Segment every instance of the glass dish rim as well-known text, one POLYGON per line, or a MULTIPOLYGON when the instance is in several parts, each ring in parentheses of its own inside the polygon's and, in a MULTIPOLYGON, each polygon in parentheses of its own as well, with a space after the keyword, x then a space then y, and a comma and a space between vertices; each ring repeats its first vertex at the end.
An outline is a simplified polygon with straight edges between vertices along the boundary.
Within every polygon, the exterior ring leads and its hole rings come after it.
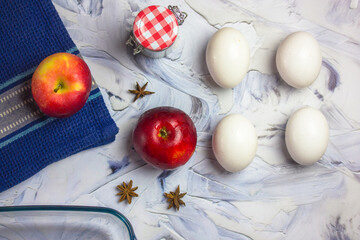
POLYGON ((80 212, 89 212, 104 213, 109 214, 115 217, 124 223, 128 231, 130 238, 130 240, 136 240, 135 234, 131 224, 129 220, 122 214, 116 210, 111 208, 106 207, 92 206, 87 206, 65 205, 22 205, 20 206, 0 206, 0 213, 3 212, 10 212, 33 211, 66 211, 71 212, 69 211, 80 212))

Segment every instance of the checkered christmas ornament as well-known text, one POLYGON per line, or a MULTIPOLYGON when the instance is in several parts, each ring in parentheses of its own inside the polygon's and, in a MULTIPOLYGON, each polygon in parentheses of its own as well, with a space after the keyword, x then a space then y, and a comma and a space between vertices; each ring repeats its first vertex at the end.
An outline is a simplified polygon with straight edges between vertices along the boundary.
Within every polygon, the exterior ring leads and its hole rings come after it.
POLYGON ((173 12, 166 8, 162 6, 154 5, 155 6, 150 6, 140 11, 135 19, 133 27, 133 33, 136 41, 145 48, 152 51, 161 51, 166 49, 172 45, 176 38, 178 34, 179 25, 175 16, 173 12))

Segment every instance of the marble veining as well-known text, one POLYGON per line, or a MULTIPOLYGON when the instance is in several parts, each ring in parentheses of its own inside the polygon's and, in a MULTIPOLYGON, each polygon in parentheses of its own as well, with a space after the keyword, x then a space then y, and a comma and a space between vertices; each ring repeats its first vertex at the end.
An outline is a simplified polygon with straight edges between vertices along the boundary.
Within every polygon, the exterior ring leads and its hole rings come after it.
POLYGON ((0 194, 0 205, 53 204, 89 205, 112 207, 121 212, 131 221, 138 239, 360 239, 360 176, 360 113, 358 105, 360 101, 360 37, 360 10, 356 1, 309 0, 273 1, 221 0, 212 1, 200 0, 165 1, 91 0, 52 0, 62 20, 92 72, 112 116, 120 129, 115 141, 108 145, 81 152, 49 166, 28 180, 0 194), (198 141, 195 154, 185 166, 172 171, 162 171, 145 164, 136 153, 131 142, 132 130, 139 116, 146 110, 158 106, 174 106, 187 112, 194 122, 198 132, 198 141), (129 36, 135 16, 142 9, 152 4, 177 5, 189 15, 179 30, 179 36, 171 50, 163 59, 153 59, 140 55, 133 56, 131 50, 124 44, 129 36), (207 43, 213 33, 225 26, 233 27, 241 31, 248 40, 251 52, 250 68, 242 83, 232 89, 222 89, 216 85, 209 74, 205 62, 205 51, 207 43), (255 159, 246 169, 238 173, 227 173, 216 161, 211 148, 212 131, 221 118, 230 113, 241 113, 254 123, 259 139, 259 145, 255 159), (276 71, 275 58, 277 46, 289 33, 300 30, 308 31, 319 41, 323 57, 321 72, 315 83, 305 89, 294 89, 283 82, 276 71), (292 161, 286 149, 284 139, 286 122, 291 113, 305 105, 320 109, 327 119, 330 127, 330 141, 326 153, 319 162, 311 166, 301 166, 292 161), (138 188, 139 198, 134 198, 132 204, 118 203, 116 185, 131 179, 138 188), (180 183, 181 191, 188 192, 184 199, 187 205, 178 211, 168 210, 163 193, 175 190, 180 183), (148 89, 157 93, 135 102, 128 90, 134 88, 136 81, 141 85, 148 82, 148 89))

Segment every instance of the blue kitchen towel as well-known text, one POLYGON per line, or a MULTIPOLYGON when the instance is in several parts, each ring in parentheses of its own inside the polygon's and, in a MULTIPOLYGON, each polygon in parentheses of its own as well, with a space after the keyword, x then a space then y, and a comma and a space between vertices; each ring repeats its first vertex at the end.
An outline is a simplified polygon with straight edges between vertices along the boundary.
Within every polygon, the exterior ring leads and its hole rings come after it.
POLYGON ((59 119, 48 117, 41 113, 31 95, 30 81, 33 73, 39 63, 46 57, 57 52, 67 52, 79 55, 78 50, 68 34, 51 1, 47 0, 18 0, 14 1, 0 0, 0 132, 0 192, 13 186, 30 177, 49 164, 83 150, 105 144, 114 140, 118 130, 105 105, 99 90, 95 83, 85 105, 79 112, 69 118, 59 119))

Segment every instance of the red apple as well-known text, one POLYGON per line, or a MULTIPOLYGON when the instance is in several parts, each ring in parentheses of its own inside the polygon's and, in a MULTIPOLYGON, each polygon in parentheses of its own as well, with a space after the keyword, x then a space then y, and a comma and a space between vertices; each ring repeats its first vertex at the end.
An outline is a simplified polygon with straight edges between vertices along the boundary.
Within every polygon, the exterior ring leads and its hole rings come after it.
POLYGON ((68 117, 76 113, 83 107, 89 96, 92 84, 90 71, 86 63, 81 58, 69 53, 57 53, 47 57, 39 64, 32 77, 32 81, 31 85, 33 98, 42 112, 49 116, 61 118, 68 117))
POLYGON ((147 111, 141 115, 133 132, 133 141, 136 152, 147 162, 161 169, 173 169, 183 165, 190 159, 195 150, 197 139, 196 129, 192 121, 188 115, 179 109, 171 107, 157 107, 147 111))

